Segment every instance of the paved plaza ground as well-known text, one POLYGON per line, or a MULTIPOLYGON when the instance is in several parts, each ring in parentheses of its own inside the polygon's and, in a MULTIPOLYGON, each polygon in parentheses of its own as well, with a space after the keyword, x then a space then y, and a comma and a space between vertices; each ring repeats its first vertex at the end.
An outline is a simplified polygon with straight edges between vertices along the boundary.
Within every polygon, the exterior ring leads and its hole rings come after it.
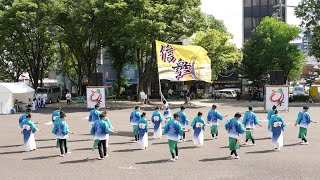
MULTIPOLYGON (((42 130, 35 133, 38 150, 25 153, 22 144, 23 140, 18 127, 18 119, 21 114, 9 115, 0 115, 0 179, 126 179, 237 179, 319 179, 320 159, 320 123, 311 125, 308 134, 309 145, 298 145, 298 127, 294 126, 295 119, 303 104, 292 104, 289 112, 280 112, 287 124, 284 134, 284 147, 281 152, 274 152, 267 131, 266 114, 263 110, 263 102, 235 102, 231 100, 214 102, 218 106, 218 110, 224 115, 229 114, 228 119, 238 112, 245 113, 249 104, 253 104, 257 115, 263 126, 255 129, 256 146, 241 147, 239 151, 240 159, 228 160, 229 152, 227 134, 223 127, 225 119, 219 124, 219 139, 211 140, 208 126, 205 132, 205 145, 200 148, 195 147, 191 141, 192 131, 187 133, 187 142, 179 143, 179 160, 175 162, 168 161, 171 157, 165 135, 161 140, 152 140, 153 128, 149 131, 149 149, 140 151, 139 143, 133 142, 132 127, 129 123, 129 115, 137 102, 118 102, 116 106, 112 103, 109 113, 109 119, 118 132, 110 134, 110 145, 108 149, 109 157, 101 161, 97 160, 98 152, 90 150, 93 144, 92 137, 89 133, 91 126, 85 118, 90 113, 83 105, 74 104, 70 107, 66 107, 64 102, 57 104, 52 104, 47 107, 34 112, 32 120, 40 123, 36 126, 42 130), (44 124, 51 121, 51 113, 57 105, 62 106, 67 115, 67 120, 71 130, 77 133, 69 135, 69 148, 72 153, 63 157, 59 157, 59 149, 55 147, 55 137, 51 132, 53 126, 44 124)), ((196 101, 192 107, 188 107, 185 111, 191 121, 199 111, 203 112, 205 117, 213 102, 208 101, 196 101)), ((313 120, 319 122, 320 118, 319 105, 313 104, 309 111, 313 120)), ((141 110, 146 112, 150 119, 153 107, 159 103, 153 102, 153 105, 144 106, 141 110)), ((178 111, 178 107, 182 102, 176 101, 171 103, 173 108, 172 112, 178 111)), ((240 139, 243 144, 244 137, 240 139)))

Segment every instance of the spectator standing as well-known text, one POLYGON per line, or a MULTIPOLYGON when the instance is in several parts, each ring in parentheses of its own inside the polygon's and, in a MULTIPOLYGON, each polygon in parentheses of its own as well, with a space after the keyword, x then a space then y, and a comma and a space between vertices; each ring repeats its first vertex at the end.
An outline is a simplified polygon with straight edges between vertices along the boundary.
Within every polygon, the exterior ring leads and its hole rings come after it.
POLYGON ((70 92, 68 91, 66 95, 67 105, 71 105, 71 100, 72 96, 70 92))
POLYGON ((168 91, 168 100, 170 100, 172 96, 173 92, 174 91, 170 88, 168 91))

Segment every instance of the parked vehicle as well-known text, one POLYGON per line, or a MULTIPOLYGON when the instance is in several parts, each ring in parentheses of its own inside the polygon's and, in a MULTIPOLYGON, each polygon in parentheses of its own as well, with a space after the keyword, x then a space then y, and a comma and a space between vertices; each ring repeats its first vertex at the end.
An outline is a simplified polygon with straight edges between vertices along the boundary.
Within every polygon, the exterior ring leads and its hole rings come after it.
POLYGON ((292 94, 295 95, 305 95, 304 87, 300 85, 301 86, 295 86, 294 85, 293 90, 292 94))
POLYGON ((219 90, 220 94, 222 94, 227 98, 235 98, 237 95, 235 91, 233 90, 224 89, 226 90, 221 89, 223 90, 219 90))
POLYGON ((61 98, 61 92, 60 87, 38 87, 36 92, 38 93, 36 94, 40 94, 42 93, 47 95, 47 98, 46 103, 50 103, 49 104, 53 102, 59 102, 61 98))

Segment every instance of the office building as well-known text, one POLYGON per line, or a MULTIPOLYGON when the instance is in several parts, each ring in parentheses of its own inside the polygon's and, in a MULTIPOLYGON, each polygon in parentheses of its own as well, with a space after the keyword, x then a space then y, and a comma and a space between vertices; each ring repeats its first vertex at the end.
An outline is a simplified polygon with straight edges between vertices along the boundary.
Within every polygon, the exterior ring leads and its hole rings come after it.
POLYGON ((263 19, 263 18, 268 16, 271 17, 277 11, 281 12, 282 15, 281 18, 282 21, 286 22, 286 0, 243 0, 243 36, 244 42, 251 36, 251 32, 256 28, 263 19), (281 1, 282 7, 283 8, 279 8, 280 1, 281 1))

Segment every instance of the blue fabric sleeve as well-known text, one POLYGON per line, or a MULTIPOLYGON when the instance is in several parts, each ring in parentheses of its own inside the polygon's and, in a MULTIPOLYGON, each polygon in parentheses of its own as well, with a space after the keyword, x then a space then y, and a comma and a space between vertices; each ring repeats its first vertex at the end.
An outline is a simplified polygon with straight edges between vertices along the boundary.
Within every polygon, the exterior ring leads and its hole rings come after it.
POLYGON ((194 119, 191 124, 190 126, 194 129, 195 129, 195 125, 197 120, 197 118, 194 118, 194 119))
POLYGON ((37 129, 34 123, 31 121, 30 124, 31 129, 34 134, 37 130, 37 129))
POLYGON ((248 113, 246 112, 243 118, 242 124, 245 125, 247 124, 247 119, 248 113))
POLYGON ((93 123, 92 126, 90 133, 92 135, 96 134, 95 133, 95 124, 97 123, 93 123))
POLYGON ((213 120, 211 119, 212 115, 212 111, 211 109, 208 113, 207 117, 207 121, 211 122, 209 121, 213 120))
POLYGON ((223 116, 217 111, 216 110, 216 115, 219 120, 223 120, 223 116))
POLYGON ((254 113, 253 115, 254 119, 254 123, 255 125, 259 124, 259 122, 256 115, 254 113))
POLYGON ((296 122, 298 124, 300 124, 302 118, 302 114, 303 113, 299 112, 296 122))
POLYGON ((92 121, 92 111, 90 111, 89 117, 88 121, 92 121))

